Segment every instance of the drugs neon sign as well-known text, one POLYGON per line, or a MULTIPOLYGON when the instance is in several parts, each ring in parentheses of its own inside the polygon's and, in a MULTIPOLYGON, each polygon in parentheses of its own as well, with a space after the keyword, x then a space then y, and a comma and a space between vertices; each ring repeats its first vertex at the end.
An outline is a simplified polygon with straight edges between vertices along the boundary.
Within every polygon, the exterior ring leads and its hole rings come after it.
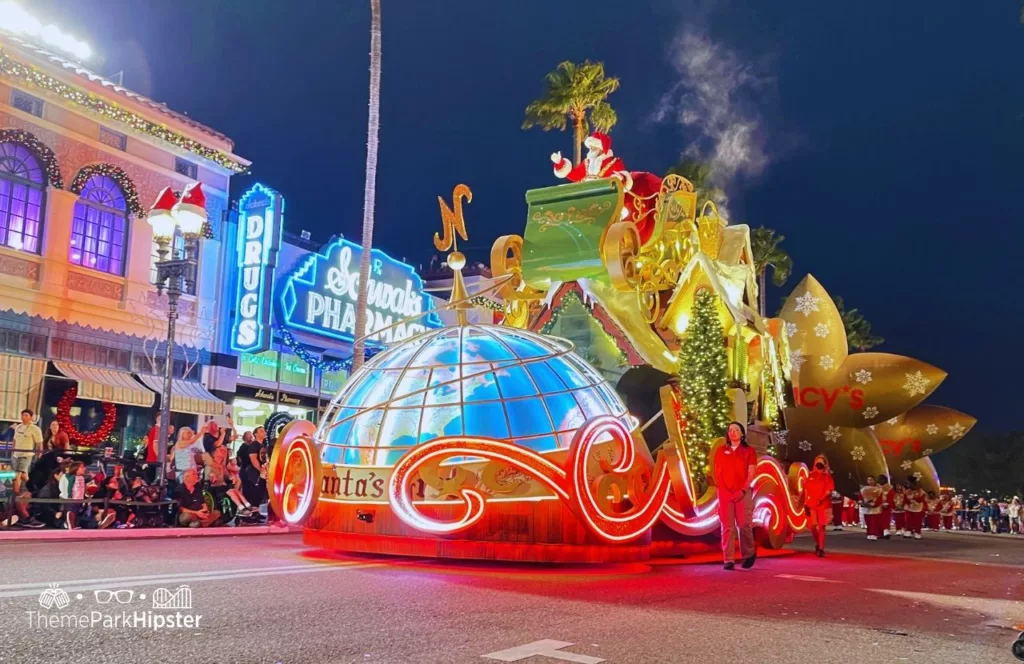
POLYGON ((238 268, 234 323, 231 334, 231 348, 238 352, 259 352, 268 348, 270 340, 270 302, 272 295, 274 273, 283 225, 284 199, 276 191, 257 183, 244 194, 239 204, 237 254, 238 268))

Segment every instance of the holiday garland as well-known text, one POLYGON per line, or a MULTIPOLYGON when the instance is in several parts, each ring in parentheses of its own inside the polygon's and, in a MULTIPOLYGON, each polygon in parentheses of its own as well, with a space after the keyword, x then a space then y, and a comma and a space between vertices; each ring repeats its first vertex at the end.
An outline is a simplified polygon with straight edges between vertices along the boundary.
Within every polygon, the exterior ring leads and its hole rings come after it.
POLYGON ((708 468, 710 444, 716 438, 723 436, 730 421, 730 401, 728 393, 728 364, 723 330, 715 304, 718 298, 710 289, 704 288, 697 292, 690 319, 681 348, 681 368, 679 374, 686 426, 683 431, 683 438, 695 477, 702 481, 708 468))
POLYGON ((115 427, 117 413, 115 404, 108 402, 102 402, 104 417, 100 425, 95 431, 86 433, 80 432, 71 420, 70 410, 77 397, 77 386, 72 386, 62 396, 57 405, 56 419, 61 430, 67 433, 71 443, 83 446, 95 446, 105 441, 115 427))
MULTIPOLYGON (((342 370, 351 371, 353 357, 340 360, 326 360, 317 356, 296 340, 290 330, 281 327, 279 334, 282 341, 300 359, 314 369, 318 369, 322 372, 330 372, 342 370)), ((385 349, 384 348, 367 346, 364 351, 366 360, 385 349)))
POLYGON ((34 87, 53 94, 71 104, 91 111, 107 119, 122 123, 137 132, 159 139, 218 164, 236 173, 244 172, 246 167, 230 156, 218 150, 206 146, 190 138, 171 130, 164 125, 153 122, 138 114, 127 110, 115 103, 106 101, 96 95, 62 82, 37 68, 14 60, 4 51, 0 49, 0 75, 15 79, 34 87))
POLYGON ((73 180, 69 189, 73 194, 81 194, 89 179, 96 175, 109 177, 119 186, 124 196, 128 211, 137 217, 142 218, 146 216, 146 210, 141 206, 137 190, 131 179, 125 171, 119 167, 111 164, 102 163, 87 165, 80 169, 73 180))
MULTIPOLYGON (((24 130, 12 128, 0 129, 0 143, 17 143, 23 145, 39 159, 43 170, 50 185, 61 190, 64 185, 63 179, 59 169, 57 158, 53 151, 46 145, 40 141, 32 134, 24 130)), ((0 58, 4 57, 0 51, 0 58)))
POLYGON ((476 307, 485 308, 495 312, 499 312, 504 311, 504 307, 500 304, 483 296, 476 296, 470 299, 471 304, 476 307))

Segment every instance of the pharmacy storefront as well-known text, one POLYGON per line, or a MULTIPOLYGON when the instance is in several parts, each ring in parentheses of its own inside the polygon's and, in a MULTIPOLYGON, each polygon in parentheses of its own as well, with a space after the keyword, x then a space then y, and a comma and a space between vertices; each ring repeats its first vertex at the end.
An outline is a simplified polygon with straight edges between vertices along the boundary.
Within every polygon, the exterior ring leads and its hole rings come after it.
MULTIPOLYGON (((227 319, 232 321, 227 350, 238 357, 238 372, 233 409, 236 428, 244 433, 262 425, 271 414, 279 412, 314 421, 349 378, 346 363, 351 356, 362 247, 339 237, 322 246, 283 232, 284 200, 276 191, 257 184, 240 199, 232 264, 236 266, 227 319)), ((404 340, 426 330, 442 326, 432 297, 424 292, 423 282, 413 268, 376 249, 372 251, 368 304, 368 332, 376 333, 372 340, 388 343, 404 340), (401 322, 424 313, 413 322, 401 322)))

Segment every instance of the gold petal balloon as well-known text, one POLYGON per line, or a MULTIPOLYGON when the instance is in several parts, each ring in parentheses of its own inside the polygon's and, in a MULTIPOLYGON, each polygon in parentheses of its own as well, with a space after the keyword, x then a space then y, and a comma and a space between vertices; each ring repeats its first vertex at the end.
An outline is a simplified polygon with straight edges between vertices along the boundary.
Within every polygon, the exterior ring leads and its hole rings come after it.
POLYGON ((925 457, 914 461, 909 469, 901 467, 894 468, 890 476, 890 480, 892 484, 906 484, 911 476, 915 477, 918 485, 926 491, 933 491, 939 494, 941 487, 940 479, 934 465, 929 457, 925 457))
POLYGON ((886 457, 889 467, 895 472, 898 467, 904 473, 909 472, 914 461, 941 451, 961 439, 976 423, 976 418, 946 407, 927 405, 922 405, 914 408, 906 413, 876 425, 874 431, 886 457))
POLYGON ((817 454, 824 454, 828 457, 838 492, 847 495, 858 491, 869 475, 875 476, 888 473, 885 457, 873 431, 868 428, 843 427, 836 425, 828 415, 808 409, 798 408, 786 408, 785 415, 788 429, 785 460, 791 462, 803 462, 810 465, 817 454))
POLYGON ((781 313, 781 317, 785 322, 785 331, 789 342, 792 380, 796 387, 806 383, 817 383, 831 376, 837 371, 848 355, 847 338, 841 316, 831 298, 819 282, 812 275, 807 275, 792 291, 781 313))
POLYGON ((797 408, 814 410, 829 416, 833 424, 845 427, 865 427, 887 420, 912 408, 929 396, 947 376, 945 372, 926 363, 907 357, 884 353, 864 353, 848 354, 846 336, 839 314, 827 291, 809 274, 793 291, 782 312, 790 345, 789 355, 794 388, 793 396, 797 408))

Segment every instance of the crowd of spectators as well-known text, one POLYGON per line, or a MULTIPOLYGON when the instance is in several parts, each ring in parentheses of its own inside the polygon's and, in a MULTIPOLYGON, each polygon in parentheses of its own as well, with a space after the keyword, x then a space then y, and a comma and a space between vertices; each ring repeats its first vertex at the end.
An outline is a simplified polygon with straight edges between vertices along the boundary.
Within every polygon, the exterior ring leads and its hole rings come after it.
POLYGON ((266 516, 262 510, 267 501, 266 468, 268 455, 266 431, 261 427, 245 433, 239 444, 229 415, 226 428, 209 421, 198 436, 190 427, 169 428, 168 452, 164 461, 165 487, 159 486, 159 416, 148 434, 145 446, 133 457, 113 459, 98 451, 70 452, 70 440, 55 421, 50 424, 45 439, 30 410, 21 412, 21 423, 14 427, 11 463, 13 475, 9 488, 0 483, 0 528, 93 528, 97 529, 175 526, 197 528, 231 525, 253 525, 275 520, 271 509, 266 516))

